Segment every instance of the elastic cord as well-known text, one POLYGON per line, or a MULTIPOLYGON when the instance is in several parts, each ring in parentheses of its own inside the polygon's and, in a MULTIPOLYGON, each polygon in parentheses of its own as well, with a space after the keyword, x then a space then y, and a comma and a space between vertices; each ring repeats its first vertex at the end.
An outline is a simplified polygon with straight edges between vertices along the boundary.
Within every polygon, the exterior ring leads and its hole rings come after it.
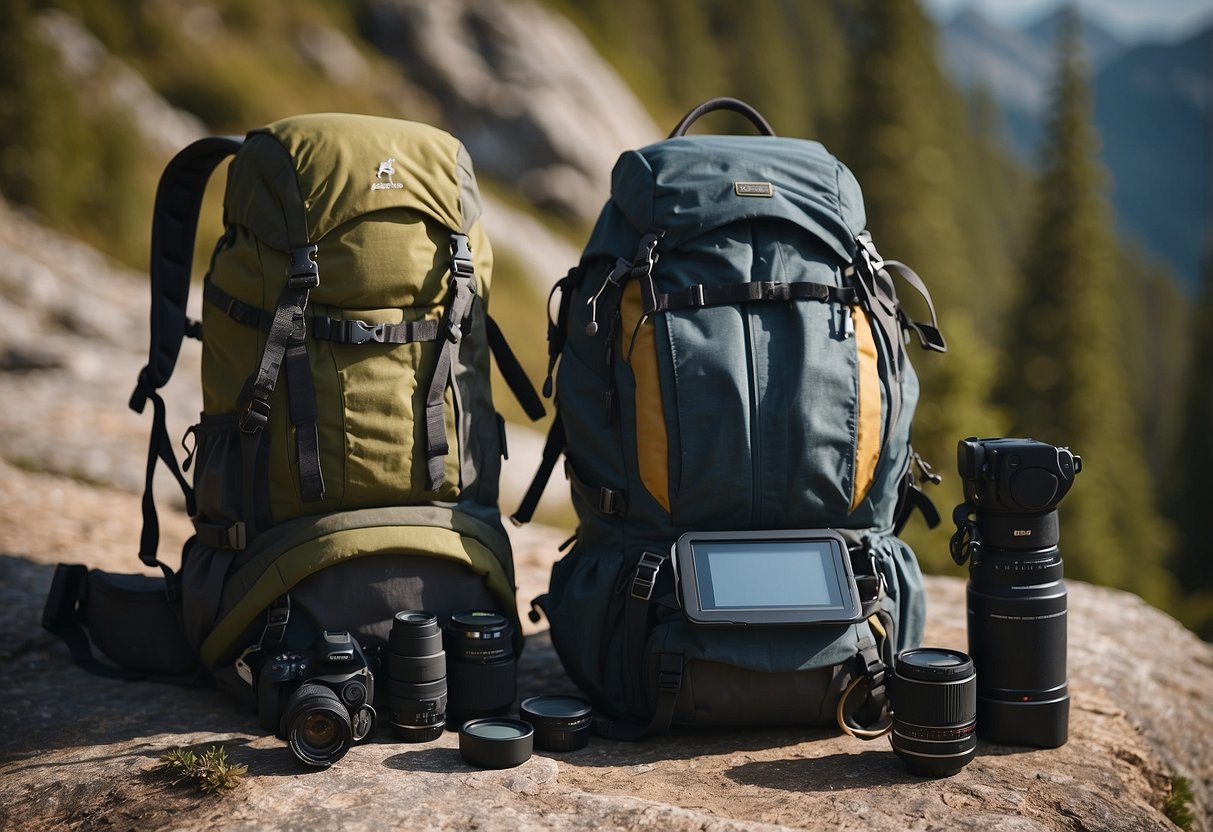
POLYGON ((844 713, 844 706, 850 695, 859 684, 864 681, 864 676, 857 676, 847 687, 839 698, 836 710, 836 720, 843 732, 857 739, 866 740, 878 739, 888 733, 892 727, 892 719, 879 730, 859 728, 848 723, 844 713))

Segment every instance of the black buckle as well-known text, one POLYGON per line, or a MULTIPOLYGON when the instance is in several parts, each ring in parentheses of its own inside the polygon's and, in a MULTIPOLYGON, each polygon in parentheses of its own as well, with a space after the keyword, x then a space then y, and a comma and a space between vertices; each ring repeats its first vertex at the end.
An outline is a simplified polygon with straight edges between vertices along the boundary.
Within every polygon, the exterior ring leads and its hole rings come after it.
POLYGON ((227 544, 230 549, 239 551, 245 549, 247 544, 246 525, 243 521, 238 521, 225 531, 227 544))
POLYGON ((622 514, 626 513, 626 503, 621 492, 605 487, 599 488, 598 507, 599 511, 605 514, 610 515, 622 514))
POLYGON ((268 423, 268 418, 270 411, 269 402, 256 398, 251 398, 241 416, 239 425, 241 432, 247 435, 252 435, 264 429, 268 423))
POLYGON ((267 623, 259 643, 263 645, 267 643, 276 644, 280 643, 284 640, 286 627, 290 619, 290 605, 289 596, 283 596, 275 601, 274 605, 267 612, 267 623))
POLYGON ((319 286, 319 279, 318 266, 314 258, 319 248, 315 245, 309 245, 291 250, 291 261, 287 268, 288 286, 293 289, 313 289, 319 286))
POLYGON ((641 556, 633 576, 630 593, 633 597, 643 601, 650 601, 656 580, 662 566, 667 559, 665 556, 646 551, 641 556))
POLYGON ((342 340, 350 344, 362 344, 373 341, 379 343, 383 343, 386 336, 386 324, 370 325, 360 320, 347 320, 341 322, 342 330, 342 340))

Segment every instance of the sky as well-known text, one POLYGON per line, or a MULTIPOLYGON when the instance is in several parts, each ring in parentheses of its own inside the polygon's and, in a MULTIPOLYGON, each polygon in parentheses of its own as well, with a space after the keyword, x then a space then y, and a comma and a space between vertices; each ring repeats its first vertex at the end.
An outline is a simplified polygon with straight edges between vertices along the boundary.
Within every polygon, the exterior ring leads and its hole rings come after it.
MULTIPOLYGON (((1175 40, 1194 32, 1206 25, 1213 25, 1213 0, 1074 0, 1085 16, 1098 21, 1113 33, 1130 42, 1175 40)), ((1012 24, 1030 22, 1065 4, 1065 0, 922 0, 923 5, 932 16, 939 20, 948 20, 957 12, 967 7, 976 7, 987 17, 996 22, 1012 24)))

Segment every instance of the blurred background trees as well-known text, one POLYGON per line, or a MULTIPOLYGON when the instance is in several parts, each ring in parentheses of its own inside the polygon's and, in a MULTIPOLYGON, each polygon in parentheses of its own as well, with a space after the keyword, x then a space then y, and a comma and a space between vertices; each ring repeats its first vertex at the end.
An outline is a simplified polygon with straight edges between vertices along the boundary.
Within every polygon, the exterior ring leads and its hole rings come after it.
MULTIPOLYGON (((870 229, 882 255, 910 264, 930 285, 950 347, 946 355, 911 353, 924 387, 915 425, 915 447, 946 479, 932 494, 946 523, 930 533, 916 520, 906 534, 928 570, 959 572, 947 556, 947 516, 961 494, 955 471, 955 442, 969 435, 1026 435, 1072 448, 1084 458, 1084 472, 1062 506, 1062 548, 1068 575, 1132 590, 1213 638, 1213 555, 1204 524, 1213 500, 1213 255, 1206 256, 1202 284, 1168 246, 1150 248, 1123 235, 1120 191, 1103 166, 1096 123, 1125 126, 1104 111, 1116 103, 1104 76, 1185 73, 1173 87, 1154 86, 1156 145, 1133 144, 1119 132, 1110 150, 1158 174, 1160 183, 1182 180, 1169 214, 1166 188, 1150 191, 1151 223, 1188 247, 1209 223, 1207 158, 1204 171, 1205 214, 1193 218, 1192 183, 1175 170, 1163 122, 1190 105, 1193 88, 1210 96, 1207 57, 1213 29, 1166 53, 1141 49, 1094 79, 1082 55, 1094 46, 1103 68, 1109 47, 1071 17, 1062 25, 1033 152, 1023 152, 1022 125, 990 88, 961 88, 943 60, 943 33, 915 0, 666 0, 543 0, 542 11, 572 23, 615 70, 657 125, 668 128, 690 107, 713 95, 735 95, 755 105, 781 134, 819 139, 854 171, 864 190, 870 229)), ((71 75, 66 47, 48 34, 47 18, 66 14, 174 108, 190 113, 210 132, 239 132, 292 113, 339 109, 426 120, 454 129, 452 112, 424 71, 374 46, 385 10, 416 21, 421 5, 403 0, 300 0, 291 4, 169 0, 7 0, 0 13, 0 194, 137 268, 145 264, 152 190, 168 153, 152 147, 87 79, 71 75)), ((520 207, 576 248, 584 241, 585 217, 526 203, 514 182, 476 160, 486 191, 520 207)), ((542 333, 542 301, 511 304, 518 333, 542 333)), ((545 364, 542 338, 511 336, 529 369, 545 364)), ((501 280, 520 287, 524 260, 501 246, 501 280)), ((484 130, 504 130, 518 115, 500 101, 484 116, 484 130)), ((750 131, 748 123, 721 112, 702 129, 750 131)), ((530 0, 496 4, 492 15, 533 13, 530 0)), ((493 27, 480 24, 473 34, 484 52, 494 51, 493 27)), ((1185 126, 1173 152, 1191 155, 1192 136, 1185 126)), ((549 280, 573 263, 554 263, 549 280)), ((1206 146, 1211 104, 1203 109, 1206 146)), ((553 74, 580 68, 553 65, 553 74)))

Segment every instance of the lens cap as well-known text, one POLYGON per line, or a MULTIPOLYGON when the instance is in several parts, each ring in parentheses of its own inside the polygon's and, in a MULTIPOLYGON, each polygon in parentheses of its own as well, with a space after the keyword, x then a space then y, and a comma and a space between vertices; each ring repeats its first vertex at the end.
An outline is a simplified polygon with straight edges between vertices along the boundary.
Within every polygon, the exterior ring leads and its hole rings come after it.
POLYGON ((587 746, 592 721, 591 717, 592 709, 589 703, 579 697, 568 695, 546 695, 527 698, 520 705, 521 719, 534 727, 534 747, 546 751, 572 751, 587 746))
POLYGON ((527 761, 532 756, 534 731, 530 723, 508 718, 486 718, 467 721, 461 728, 459 734, 460 751, 466 762, 479 768, 500 769, 515 767, 527 761))

